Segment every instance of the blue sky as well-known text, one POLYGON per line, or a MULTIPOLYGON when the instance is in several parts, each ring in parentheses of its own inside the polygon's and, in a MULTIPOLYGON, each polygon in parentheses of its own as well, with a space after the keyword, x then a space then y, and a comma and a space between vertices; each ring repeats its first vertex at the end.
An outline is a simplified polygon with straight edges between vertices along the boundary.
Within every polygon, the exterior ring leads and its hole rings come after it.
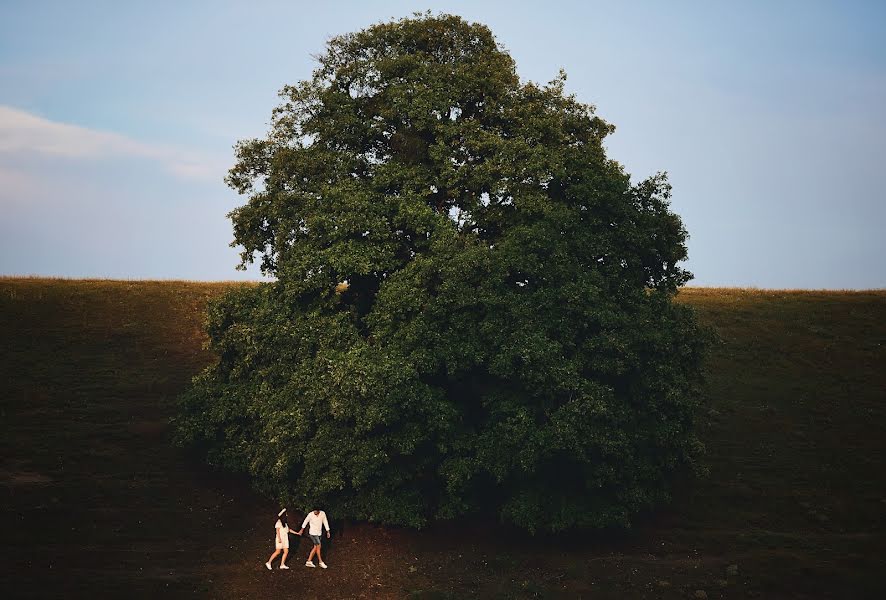
POLYGON ((227 212, 245 201, 222 183, 237 139, 262 136, 282 85, 307 78, 328 37, 426 9, 452 13, 487 24, 513 56, 522 78, 546 83, 563 67, 568 75, 567 88, 617 127, 606 148, 637 180, 666 169, 674 187, 672 205, 690 231, 688 268, 696 275, 690 285, 753 286, 771 288, 886 288, 886 197, 886 2, 502 2, 86 2, 5 2, 0 11, 0 273, 88 277, 220 279, 260 278, 258 271, 236 272, 237 253, 227 212))

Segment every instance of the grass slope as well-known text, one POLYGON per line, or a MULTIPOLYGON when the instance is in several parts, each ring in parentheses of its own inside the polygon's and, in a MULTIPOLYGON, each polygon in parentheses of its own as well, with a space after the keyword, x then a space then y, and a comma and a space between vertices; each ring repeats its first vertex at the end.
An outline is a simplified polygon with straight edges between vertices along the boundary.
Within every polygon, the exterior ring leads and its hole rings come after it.
POLYGON ((435 527, 423 532, 335 522, 326 571, 304 569, 306 542, 294 549, 290 572, 267 572, 262 565, 270 551, 275 504, 254 495, 242 480, 211 474, 170 446, 168 419, 174 411, 174 398, 211 356, 202 348, 201 313, 206 300, 240 283, 222 283, 1 278, 0 285, 0 503, 4 544, 0 550, 0 597, 197 596, 259 599, 281 594, 325 598, 686 598, 703 589, 708 598, 780 597, 833 598, 886 597, 882 574, 886 565, 886 444, 882 436, 886 422, 886 292, 782 291, 688 288, 678 295, 722 336, 709 365, 708 399, 698 423, 708 450, 709 478, 685 485, 671 507, 643 519, 629 534, 530 538, 492 525, 435 527))

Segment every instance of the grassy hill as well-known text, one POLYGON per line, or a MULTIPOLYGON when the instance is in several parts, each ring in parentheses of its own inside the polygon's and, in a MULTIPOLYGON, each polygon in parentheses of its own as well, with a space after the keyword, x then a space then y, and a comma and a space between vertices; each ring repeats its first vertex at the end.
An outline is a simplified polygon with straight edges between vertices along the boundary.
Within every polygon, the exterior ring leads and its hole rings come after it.
POLYGON ((334 521, 327 571, 302 567, 308 543, 294 549, 290 571, 266 571, 262 564, 272 549, 274 503, 254 495, 244 481, 210 472, 168 444, 175 397, 211 357, 202 347, 201 314, 206 300, 240 283, 221 283, 1 278, 0 287, 0 497, 3 542, 0 552, 1 597, 162 597, 264 598, 284 595, 313 598, 687 598, 702 589, 708 598, 782 597, 831 598, 886 597, 886 440, 886 292, 826 292, 688 288, 679 293, 722 338, 709 365, 708 399, 698 420, 708 450, 709 478, 686 483, 670 508, 644 518, 629 534, 532 538, 491 524, 455 524, 419 532, 334 521))

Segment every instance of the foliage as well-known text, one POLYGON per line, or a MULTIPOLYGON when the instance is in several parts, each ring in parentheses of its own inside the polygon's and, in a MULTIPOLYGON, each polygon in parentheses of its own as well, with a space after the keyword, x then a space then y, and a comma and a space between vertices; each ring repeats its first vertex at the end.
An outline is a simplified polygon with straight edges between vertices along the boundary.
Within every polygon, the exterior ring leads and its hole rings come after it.
POLYGON ((430 519, 451 519, 467 513, 493 514, 531 530, 628 525, 632 515, 667 498, 671 473, 693 463, 700 446, 691 430, 706 340, 690 309, 671 300, 691 275, 676 265, 686 258, 686 231, 669 206, 670 186, 662 173, 633 186, 620 164, 606 157, 602 141, 614 128, 564 90, 565 74, 544 86, 520 82, 513 61, 485 27, 453 16, 424 14, 331 39, 311 79, 283 89, 267 138, 242 141, 227 182, 249 200, 231 213, 243 268, 259 253, 262 271, 277 278, 274 282, 236 290, 210 305, 206 328, 218 361, 198 376, 184 398, 178 422, 180 439, 204 450, 212 464, 249 473, 264 491, 307 508, 320 501, 337 515, 420 527, 430 519))

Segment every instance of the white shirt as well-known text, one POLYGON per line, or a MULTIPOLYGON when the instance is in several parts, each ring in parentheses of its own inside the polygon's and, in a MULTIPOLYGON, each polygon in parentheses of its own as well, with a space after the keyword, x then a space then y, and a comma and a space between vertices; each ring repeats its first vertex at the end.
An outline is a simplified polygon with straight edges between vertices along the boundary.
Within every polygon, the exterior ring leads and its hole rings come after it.
POLYGON ((275 529, 280 530, 277 533, 277 539, 283 541, 283 536, 288 534, 289 530, 288 526, 284 526, 280 520, 278 519, 275 524, 275 529))
POLYGON ((311 511, 305 518, 302 525, 302 529, 309 525, 309 535, 322 535, 324 525, 328 533, 330 529, 325 511, 320 511, 318 515, 311 511))

